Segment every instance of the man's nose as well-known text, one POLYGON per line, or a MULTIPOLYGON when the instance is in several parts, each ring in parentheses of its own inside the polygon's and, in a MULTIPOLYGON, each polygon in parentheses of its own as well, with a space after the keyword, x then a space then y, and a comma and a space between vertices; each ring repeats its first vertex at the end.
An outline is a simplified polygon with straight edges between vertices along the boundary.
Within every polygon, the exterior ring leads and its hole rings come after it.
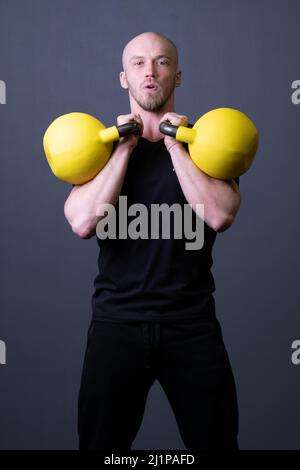
POLYGON ((155 65, 151 62, 150 61, 147 65, 145 73, 145 75, 147 78, 150 77, 156 77, 157 73, 155 65))

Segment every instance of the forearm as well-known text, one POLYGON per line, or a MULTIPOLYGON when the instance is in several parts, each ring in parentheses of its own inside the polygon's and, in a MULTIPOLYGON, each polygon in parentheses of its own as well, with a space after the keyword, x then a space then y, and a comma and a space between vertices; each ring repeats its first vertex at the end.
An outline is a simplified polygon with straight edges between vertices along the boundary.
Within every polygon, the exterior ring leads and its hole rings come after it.
POLYGON ((238 210, 240 205, 240 195, 237 183, 233 180, 221 180, 210 177, 203 172, 194 164, 189 155, 181 144, 179 145, 174 145, 170 150, 171 159, 183 192, 187 201, 191 204, 193 209, 197 212, 196 204, 204 204, 204 219, 207 224, 216 231, 221 232, 231 225, 238 210))
POLYGON ((115 205, 117 201, 122 188, 131 152, 128 147, 119 144, 114 151, 107 163, 99 173, 90 181, 82 185, 78 185, 74 186, 68 198, 65 203, 64 210, 65 216, 76 234, 82 238, 89 238, 95 234, 97 224, 103 216, 97 216, 97 210, 101 204, 110 204, 115 205))

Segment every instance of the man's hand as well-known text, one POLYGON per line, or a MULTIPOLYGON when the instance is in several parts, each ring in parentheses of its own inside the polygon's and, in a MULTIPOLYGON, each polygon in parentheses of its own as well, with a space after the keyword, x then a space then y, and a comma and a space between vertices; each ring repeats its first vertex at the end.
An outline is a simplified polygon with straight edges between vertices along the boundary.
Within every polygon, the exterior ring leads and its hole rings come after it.
MULTIPOLYGON (((182 125, 183 126, 187 126, 188 124, 188 117, 184 115, 179 115, 175 113, 171 112, 169 112, 164 115, 160 122, 160 123, 164 121, 168 121, 173 125, 178 126, 182 125)), ((170 153, 171 148, 176 145, 181 146, 182 146, 182 143, 178 141, 174 138, 169 136, 165 136, 164 138, 164 142, 167 149, 170 153)))
POLYGON ((123 137, 121 137, 117 145, 122 147, 123 148, 128 148, 128 149, 131 153, 136 146, 140 137, 143 133, 143 123, 140 115, 138 114, 129 114, 127 115, 121 115, 117 117, 117 124, 118 126, 130 122, 134 121, 138 122, 141 126, 141 132, 138 134, 131 134, 127 136, 123 137))

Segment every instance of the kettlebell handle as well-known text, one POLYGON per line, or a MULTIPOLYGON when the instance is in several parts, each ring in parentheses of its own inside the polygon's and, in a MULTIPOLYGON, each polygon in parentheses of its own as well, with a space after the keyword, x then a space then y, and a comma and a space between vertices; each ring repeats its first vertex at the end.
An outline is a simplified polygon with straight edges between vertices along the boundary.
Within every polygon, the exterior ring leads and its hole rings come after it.
POLYGON ((164 121, 160 123, 159 128, 160 132, 171 137, 176 137, 177 129, 178 131, 178 126, 173 125, 168 121, 164 121))
POLYGON ((138 123, 134 121, 132 121, 119 126, 117 126, 118 132, 119 132, 119 136, 122 137, 132 134, 137 134, 141 132, 141 125, 138 123))
POLYGON ((193 128, 193 124, 188 123, 187 126, 177 126, 173 125, 168 121, 164 121, 160 123, 159 128, 160 132, 171 137, 176 138, 179 142, 189 143, 193 142, 194 139, 196 134, 195 130, 193 128))

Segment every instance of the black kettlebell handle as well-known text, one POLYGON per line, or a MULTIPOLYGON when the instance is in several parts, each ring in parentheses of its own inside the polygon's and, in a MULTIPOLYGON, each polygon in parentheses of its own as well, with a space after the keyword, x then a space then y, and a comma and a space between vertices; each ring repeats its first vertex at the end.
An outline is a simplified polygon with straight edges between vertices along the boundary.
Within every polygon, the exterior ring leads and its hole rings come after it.
MULTIPOLYGON (((164 122, 160 123, 159 128, 160 132, 171 137, 172 137, 176 138, 176 134, 179 126, 172 125, 169 121, 162 121, 164 122)), ((190 128, 194 127, 192 126, 194 125, 189 123, 186 127, 190 128)))
POLYGON ((164 121, 160 123, 159 128, 160 132, 171 137, 176 137, 177 129, 178 131, 178 126, 176 126, 172 125, 169 121, 164 121))
POLYGON ((119 132, 119 136, 122 137, 132 134, 142 133, 141 132, 141 125, 138 123, 134 121, 132 121, 119 126, 117 126, 118 132, 119 132))

